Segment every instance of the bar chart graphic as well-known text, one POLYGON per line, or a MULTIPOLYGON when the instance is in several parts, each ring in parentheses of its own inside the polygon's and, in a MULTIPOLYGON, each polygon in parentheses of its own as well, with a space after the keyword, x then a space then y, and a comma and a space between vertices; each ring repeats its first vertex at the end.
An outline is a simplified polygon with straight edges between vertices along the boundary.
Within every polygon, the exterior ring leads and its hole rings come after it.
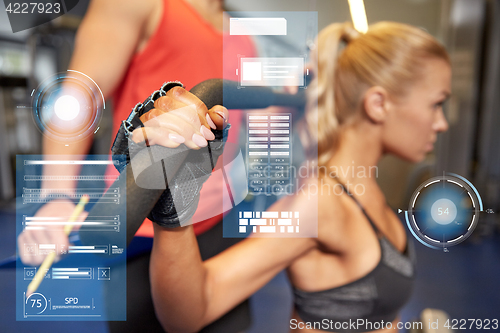
POLYGON ((292 187, 291 160, 292 156, 291 123, 291 114, 281 114, 259 115, 252 113, 248 115, 248 131, 247 162, 249 193, 256 195, 260 194, 271 195, 277 195, 293 191, 292 187))
POLYGON ((56 280, 59 279, 63 279, 67 280, 72 279, 92 279, 93 277, 92 271, 93 272, 92 268, 52 268, 52 279, 56 280))

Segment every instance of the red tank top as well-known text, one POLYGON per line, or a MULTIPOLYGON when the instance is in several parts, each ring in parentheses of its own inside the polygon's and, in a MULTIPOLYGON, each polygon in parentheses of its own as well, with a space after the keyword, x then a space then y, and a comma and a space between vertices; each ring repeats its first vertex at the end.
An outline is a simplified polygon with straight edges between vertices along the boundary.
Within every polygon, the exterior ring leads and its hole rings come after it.
MULTIPOLYGON (((246 36, 227 36, 217 30, 209 23, 189 4, 182 0, 163 0, 163 15, 158 27, 143 50, 134 56, 122 82, 114 93, 113 134, 117 133, 122 120, 127 118, 134 106, 145 99, 165 82, 176 80, 181 81, 188 90, 202 81, 213 78, 222 78, 236 80, 236 71, 238 60, 238 55, 254 56, 255 50, 252 41, 246 36), (231 43, 223 43, 223 37, 231 39, 231 43)), ((222 205, 222 193, 219 186, 210 186, 221 180, 210 177, 203 187, 200 200, 196 214, 208 216, 206 211, 222 205)), ((231 129, 228 136, 228 142, 237 143, 239 129, 241 121, 241 112, 231 110, 230 117, 231 129)), ((201 234, 209 229, 222 220, 222 213, 202 222, 194 224, 195 234, 201 234)), ((152 222, 146 219, 138 231, 136 235, 149 237, 153 236, 152 222)), ((118 174, 114 168, 109 168, 107 173, 118 174)))

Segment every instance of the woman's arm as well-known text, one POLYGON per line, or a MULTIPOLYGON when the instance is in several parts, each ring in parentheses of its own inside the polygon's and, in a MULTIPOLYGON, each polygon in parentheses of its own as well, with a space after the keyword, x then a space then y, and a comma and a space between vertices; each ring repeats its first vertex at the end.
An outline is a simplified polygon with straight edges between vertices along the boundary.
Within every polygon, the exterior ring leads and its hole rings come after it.
MULTIPOLYGON (((150 271, 153 299, 157 316, 165 329, 169 332, 191 332, 196 331, 216 319, 253 294, 279 272, 288 266, 295 259, 316 246, 316 239, 306 238, 251 238, 243 241, 209 260, 202 262, 192 226, 171 229, 155 225, 154 242, 150 265, 150 271)), ((175 87, 154 102, 155 108, 140 117, 146 127, 134 130, 132 138, 135 142, 146 141, 151 145, 157 144, 172 148, 179 146, 180 142, 192 149, 198 149, 207 144, 205 140, 214 140, 206 132, 209 127, 221 129, 227 124, 228 110, 220 106, 215 106, 210 110, 194 95, 179 87, 175 87)), ((316 221, 317 215, 307 217, 311 205, 304 196, 300 200, 296 197, 287 197, 273 205, 272 209, 279 211, 297 210, 301 212, 301 222, 316 221)))
POLYGON ((292 261, 316 246, 315 238, 248 238, 207 261, 202 262, 192 227, 184 227, 173 230, 155 226, 155 235, 150 267, 152 294, 157 316, 165 329, 169 332, 191 332, 196 331, 218 318, 261 288, 278 273, 290 265, 292 261))
POLYGON ((207 293, 204 287, 207 280, 207 273, 203 265, 192 226, 182 227, 171 229, 166 229, 154 224, 154 240, 150 264, 151 291, 157 317, 167 332, 187 332, 196 331, 205 315, 207 300, 207 293))

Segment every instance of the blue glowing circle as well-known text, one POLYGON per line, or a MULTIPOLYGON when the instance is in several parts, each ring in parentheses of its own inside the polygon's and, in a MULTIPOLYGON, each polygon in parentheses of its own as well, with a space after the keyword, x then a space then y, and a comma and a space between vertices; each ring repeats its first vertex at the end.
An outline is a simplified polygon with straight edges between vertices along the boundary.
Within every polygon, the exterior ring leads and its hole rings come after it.
POLYGON ((96 132, 100 121, 105 104, 103 95, 98 85, 88 76, 80 72, 69 70, 65 72, 56 74, 44 80, 32 93, 33 118, 39 130, 46 136, 53 140, 65 143, 69 143, 82 140, 96 132))
POLYGON ((54 105, 54 110, 57 117, 63 120, 68 121, 75 119, 78 115, 80 111, 80 105, 77 99, 70 95, 63 95, 57 99, 54 105))
POLYGON ((479 214, 483 209, 481 197, 473 185, 466 179, 458 175, 452 174, 444 176, 435 177, 421 184, 413 194, 410 201, 409 209, 405 214, 405 218, 410 231, 415 238, 426 246, 437 249, 447 248, 461 243, 471 235, 477 225, 479 214))

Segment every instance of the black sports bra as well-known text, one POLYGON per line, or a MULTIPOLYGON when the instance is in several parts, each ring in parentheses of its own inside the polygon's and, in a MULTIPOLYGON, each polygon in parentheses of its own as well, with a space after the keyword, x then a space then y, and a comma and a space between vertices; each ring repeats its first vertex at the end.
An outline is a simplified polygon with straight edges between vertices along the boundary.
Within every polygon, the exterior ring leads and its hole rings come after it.
POLYGON ((365 332, 380 329, 381 320, 385 323, 392 322, 397 316, 399 311, 409 299, 413 288, 415 260, 413 244, 408 238, 404 254, 400 253, 381 233, 360 204, 352 194, 341 184, 345 191, 358 205, 379 237, 379 242, 381 249, 381 259, 373 270, 361 278, 345 285, 322 291, 308 292, 294 288, 295 300, 295 309, 302 320, 314 328, 332 332, 365 332), (359 319, 363 319, 364 325, 357 326, 352 323, 360 323, 359 319))

